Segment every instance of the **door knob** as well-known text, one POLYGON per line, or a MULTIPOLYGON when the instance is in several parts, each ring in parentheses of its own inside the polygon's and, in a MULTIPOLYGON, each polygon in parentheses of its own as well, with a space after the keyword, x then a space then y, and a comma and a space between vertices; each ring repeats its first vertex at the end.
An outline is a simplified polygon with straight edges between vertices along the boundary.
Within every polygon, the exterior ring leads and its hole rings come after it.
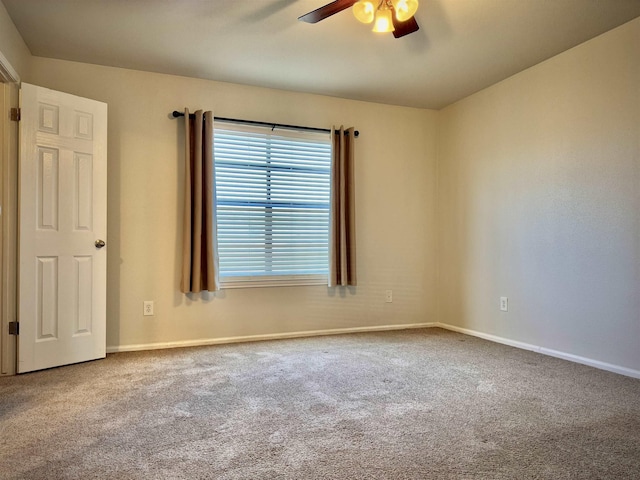
POLYGON ((95 247, 98 248, 102 248, 107 244, 104 241, 99 239, 95 241, 95 247))

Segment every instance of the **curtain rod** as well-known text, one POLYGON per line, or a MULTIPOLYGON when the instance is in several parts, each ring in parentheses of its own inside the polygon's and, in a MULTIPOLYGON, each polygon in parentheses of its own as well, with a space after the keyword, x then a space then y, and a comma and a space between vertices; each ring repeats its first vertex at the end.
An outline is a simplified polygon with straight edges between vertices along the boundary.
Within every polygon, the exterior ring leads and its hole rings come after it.
MULTIPOLYGON (((220 117, 214 117, 214 120, 225 122, 251 125, 278 128, 298 130, 331 133, 330 129, 290 125, 274 123, 256 121, 236 119, 220 117)), ((173 118, 183 117, 185 113, 173 110, 172 114, 173 118)), ((359 131, 355 130, 354 134, 355 138, 359 136, 359 131)), ((190 118, 195 118, 195 114, 189 114, 190 118)))

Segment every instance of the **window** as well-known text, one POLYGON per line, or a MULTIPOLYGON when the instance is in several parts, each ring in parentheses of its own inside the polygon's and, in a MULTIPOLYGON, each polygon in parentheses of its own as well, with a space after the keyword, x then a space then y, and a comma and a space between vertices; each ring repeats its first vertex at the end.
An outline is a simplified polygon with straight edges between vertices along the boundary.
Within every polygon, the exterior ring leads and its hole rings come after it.
POLYGON ((250 286, 320 284, 327 282, 330 199, 330 181, 331 149, 330 134, 284 131, 272 132, 272 128, 252 127, 242 125, 217 123, 214 132, 214 147, 217 211, 217 230, 220 278, 223 286, 250 286))

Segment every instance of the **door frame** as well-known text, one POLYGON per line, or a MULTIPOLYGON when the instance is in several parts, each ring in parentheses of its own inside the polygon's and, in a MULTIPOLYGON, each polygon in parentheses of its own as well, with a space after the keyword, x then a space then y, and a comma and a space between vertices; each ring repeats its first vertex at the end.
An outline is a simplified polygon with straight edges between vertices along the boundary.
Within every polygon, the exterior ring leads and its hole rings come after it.
POLYGON ((17 259, 18 231, 17 226, 18 198, 18 122, 9 121, 9 109, 19 107, 19 91, 20 77, 4 55, 0 52, 0 129, 1 146, 0 155, 0 313, 0 376, 15 375, 17 362, 17 337, 9 334, 9 322, 17 320, 17 259))

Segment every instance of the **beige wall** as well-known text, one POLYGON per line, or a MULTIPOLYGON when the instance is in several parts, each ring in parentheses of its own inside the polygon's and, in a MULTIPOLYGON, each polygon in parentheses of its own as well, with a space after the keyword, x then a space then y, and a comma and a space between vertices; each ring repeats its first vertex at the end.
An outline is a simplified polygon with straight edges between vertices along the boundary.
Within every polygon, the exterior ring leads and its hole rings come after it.
POLYGON ((34 57, 28 82, 106 102, 109 108, 108 147, 109 166, 108 185, 108 346, 116 346, 314 330, 435 321, 435 137, 437 112, 316 96, 34 57), (189 298, 178 292, 182 183, 182 120, 168 119, 169 112, 183 107, 213 109, 218 116, 325 127, 342 123, 354 126, 362 132, 356 144, 356 195, 359 286, 350 292, 320 286, 224 290, 211 298, 189 298), (155 300, 156 317, 142 317, 142 300, 155 300), (384 303, 384 289, 393 289, 393 304, 384 303))
POLYGON ((622 26, 440 111, 438 167, 438 316, 441 322, 638 370, 640 367, 640 128, 640 18, 622 26), (509 296, 509 313, 499 312, 498 297, 509 296))
POLYGON ((0 52, 8 61, 13 69, 22 77, 27 73, 31 56, 30 52, 9 16, 3 3, 0 0, 0 52))

